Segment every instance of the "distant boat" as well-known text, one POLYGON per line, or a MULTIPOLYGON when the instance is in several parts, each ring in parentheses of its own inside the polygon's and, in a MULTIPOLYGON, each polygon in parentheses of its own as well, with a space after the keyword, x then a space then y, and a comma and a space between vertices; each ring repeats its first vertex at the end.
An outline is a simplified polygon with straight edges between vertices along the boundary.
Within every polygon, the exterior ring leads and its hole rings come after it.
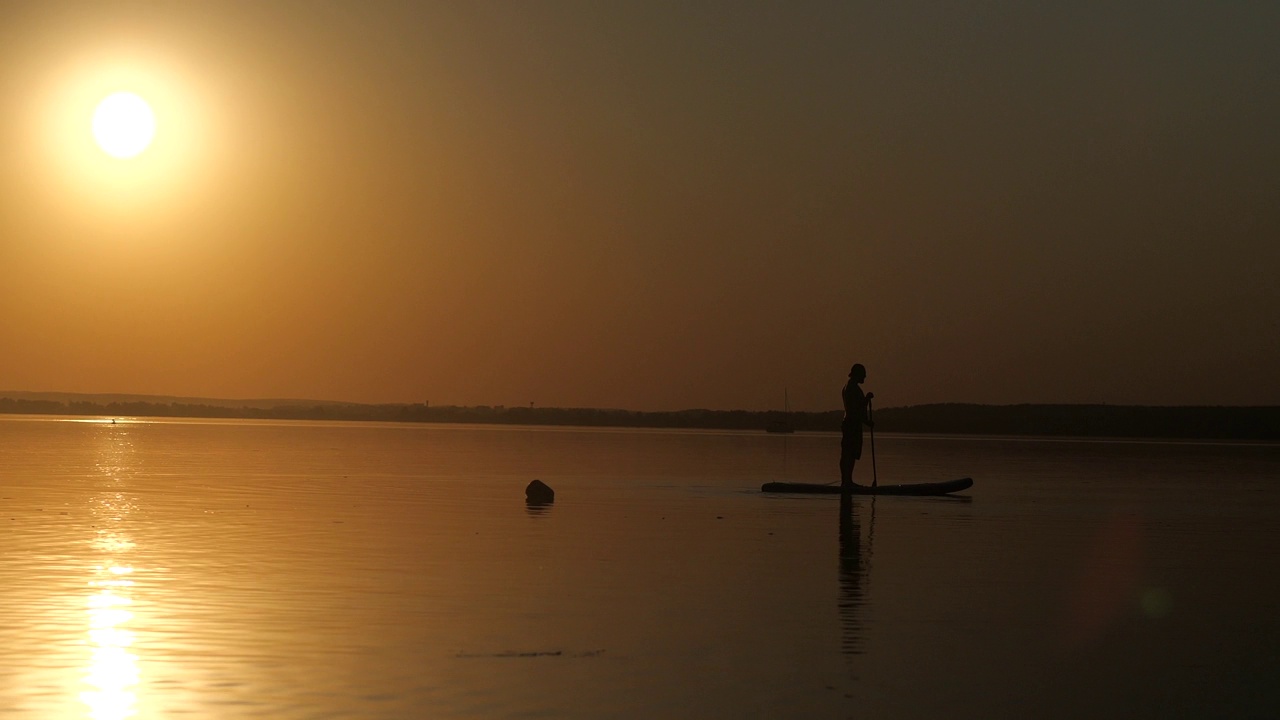
POLYGON ((765 428, 766 432, 787 434, 796 432, 789 418, 789 400, 786 389, 784 387, 784 411, 785 417, 780 419, 776 419, 769 421, 765 428))

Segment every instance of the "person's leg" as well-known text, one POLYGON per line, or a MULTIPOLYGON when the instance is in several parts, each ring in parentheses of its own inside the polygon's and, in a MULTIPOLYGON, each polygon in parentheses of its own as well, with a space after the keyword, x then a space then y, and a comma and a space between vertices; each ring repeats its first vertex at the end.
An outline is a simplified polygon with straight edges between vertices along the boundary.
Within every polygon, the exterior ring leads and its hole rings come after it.
POLYGON ((852 476, 854 467, 856 460, 850 443, 847 437, 842 439, 842 449, 840 461, 841 482, 843 487, 852 485, 852 476))

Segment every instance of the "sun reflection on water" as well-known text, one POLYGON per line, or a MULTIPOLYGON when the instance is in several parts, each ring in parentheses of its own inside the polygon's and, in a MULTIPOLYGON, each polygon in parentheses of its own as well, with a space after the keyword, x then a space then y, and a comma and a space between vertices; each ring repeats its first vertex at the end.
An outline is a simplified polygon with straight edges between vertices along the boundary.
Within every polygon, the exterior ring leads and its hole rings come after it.
POLYGON ((89 708, 88 717, 94 720, 120 720, 134 715, 136 697, 132 689, 138 682, 139 675, 136 655, 128 649, 133 645, 134 633, 127 627, 134 614, 128 609, 132 604, 130 592, 134 582, 126 577, 134 570, 126 566, 98 567, 98 572, 104 579, 89 582, 96 592, 88 598, 89 636, 91 659, 84 681, 91 689, 81 693, 80 698, 89 708))
POLYGON ((92 720, 122 720, 136 715, 136 689, 140 677, 138 657, 132 650, 136 634, 130 626, 133 619, 134 566, 120 558, 134 550, 134 542, 124 532, 124 523, 135 507, 125 491, 133 448, 126 432, 108 425, 109 433, 105 435, 97 467, 110 483, 94 498, 93 513, 101 523, 90 545, 104 556, 88 583, 91 593, 86 600, 89 656, 83 677, 85 688, 78 696, 87 708, 86 716, 92 720))

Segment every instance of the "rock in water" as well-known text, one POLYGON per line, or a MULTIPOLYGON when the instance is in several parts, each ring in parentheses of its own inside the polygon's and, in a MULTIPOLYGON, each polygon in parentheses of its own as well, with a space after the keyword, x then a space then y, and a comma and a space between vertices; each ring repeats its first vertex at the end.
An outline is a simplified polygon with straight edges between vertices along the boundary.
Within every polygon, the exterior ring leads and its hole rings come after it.
POLYGON ((526 501, 530 503, 536 503, 538 504, 554 502, 554 490, 540 480, 534 479, 526 488, 526 501))

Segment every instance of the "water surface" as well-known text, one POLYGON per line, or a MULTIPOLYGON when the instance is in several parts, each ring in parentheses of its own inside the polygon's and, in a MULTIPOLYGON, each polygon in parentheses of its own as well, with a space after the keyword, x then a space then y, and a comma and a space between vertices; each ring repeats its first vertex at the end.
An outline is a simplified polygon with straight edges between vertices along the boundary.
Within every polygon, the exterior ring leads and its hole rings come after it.
MULTIPOLYGON (((877 436, 877 475, 888 483, 975 477, 964 499, 764 496, 755 491, 766 480, 829 481, 836 477, 837 435, 372 424, 101 420, 0 417, 0 521, 5 523, 0 583, 0 711, 14 718, 825 717, 1269 717, 1280 707, 1279 449, 1275 446, 877 436), (537 476, 558 491, 554 506, 526 507, 522 487, 537 476)), ((869 457, 857 474, 869 482, 869 457)))

